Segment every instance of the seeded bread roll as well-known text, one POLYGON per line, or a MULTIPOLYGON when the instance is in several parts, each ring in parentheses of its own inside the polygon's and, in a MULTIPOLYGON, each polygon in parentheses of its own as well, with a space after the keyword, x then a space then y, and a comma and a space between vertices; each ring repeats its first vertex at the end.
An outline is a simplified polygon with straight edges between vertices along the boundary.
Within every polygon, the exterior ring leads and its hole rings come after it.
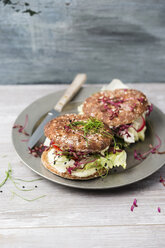
POLYGON ((105 124, 101 123, 103 127, 101 128, 96 132, 92 130, 87 133, 84 133, 83 129, 83 125, 75 125, 76 122, 81 122, 86 123, 90 118, 83 115, 69 114, 65 114, 67 115, 60 116, 50 121, 45 127, 45 136, 49 138, 52 141, 54 141, 55 145, 59 147, 62 151, 66 150, 71 149, 78 152, 79 151, 89 153, 95 153, 105 149, 106 148, 111 144, 112 139, 112 135, 110 130, 105 124))
POLYGON ((147 110, 149 104, 147 99, 145 95, 141 92, 137 90, 131 89, 117 89, 113 91, 108 91, 108 90, 94 94, 85 100, 82 110, 85 115, 94 117, 102 121, 107 125, 110 127, 115 127, 126 124, 131 123, 140 116, 147 110))

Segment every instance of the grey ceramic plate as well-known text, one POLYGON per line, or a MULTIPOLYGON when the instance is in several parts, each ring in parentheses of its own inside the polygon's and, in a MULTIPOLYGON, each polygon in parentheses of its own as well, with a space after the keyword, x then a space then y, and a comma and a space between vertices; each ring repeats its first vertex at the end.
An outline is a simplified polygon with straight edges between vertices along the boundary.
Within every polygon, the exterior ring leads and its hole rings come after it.
MULTIPOLYGON (((102 178, 85 181, 75 181, 61 178, 53 174, 46 169, 41 165, 40 158, 36 158, 28 153, 27 143, 20 140, 28 138, 26 137, 15 129, 12 130, 12 137, 14 146, 17 153, 21 159, 28 167, 41 176, 54 182, 63 185, 76 188, 89 189, 100 189, 115 188, 127 185, 138 181, 147 177, 152 174, 164 165, 165 159, 165 155, 161 155, 153 154, 149 155, 146 159, 141 162, 135 160, 133 155, 134 149, 143 152, 148 150, 148 144, 154 144, 154 145, 158 143, 157 139, 155 135, 156 133, 164 142, 165 138, 165 134, 164 130, 165 124, 165 116, 159 109, 154 106, 154 110, 148 119, 146 137, 145 141, 134 144, 127 150, 128 157, 127 160, 127 169, 123 171, 122 167, 117 170, 112 170, 110 174, 102 180, 102 178)), ((60 91, 51 94, 39 99, 28 106, 18 117, 15 122, 15 124, 24 124, 26 113, 29 117, 28 127, 27 125, 26 131, 31 134, 48 111, 52 108, 62 95, 65 91, 60 91)), ((62 114, 65 113, 70 113, 77 112, 77 106, 87 97, 91 94, 100 90, 96 87, 89 86, 82 89, 73 101, 66 106, 62 114)), ((165 143, 163 142, 160 150, 165 150, 165 143)))

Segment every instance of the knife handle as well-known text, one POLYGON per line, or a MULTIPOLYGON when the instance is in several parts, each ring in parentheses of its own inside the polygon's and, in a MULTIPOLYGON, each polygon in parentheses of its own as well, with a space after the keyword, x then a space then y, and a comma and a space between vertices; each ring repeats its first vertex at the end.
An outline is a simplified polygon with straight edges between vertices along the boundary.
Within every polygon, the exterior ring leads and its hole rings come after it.
POLYGON ((77 74, 77 75, 74 79, 73 81, 67 89, 64 94, 57 103, 54 107, 55 110, 59 112, 61 112, 63 108, 73 97, 79 90, 80 88, 85 82, 87 78, 86 74, 77 74))

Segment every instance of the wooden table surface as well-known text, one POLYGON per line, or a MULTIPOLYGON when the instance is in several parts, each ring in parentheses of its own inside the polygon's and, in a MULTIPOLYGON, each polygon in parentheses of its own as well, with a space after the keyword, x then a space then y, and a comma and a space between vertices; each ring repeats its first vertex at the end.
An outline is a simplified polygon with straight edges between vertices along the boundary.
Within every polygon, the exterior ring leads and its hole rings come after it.
MULTIPOLYGON (((165 187, 159 182, 160 176, 165 177, 165 166, 151 176, 131 186, 115 190, 99 191, 86 191, 69 188, 55 184, 45 179, 30 183, 20 182, 20 187, 25 186, 25 188, 38 186, 34 191, 26 192, 21 192, 16 189, 9 179, 1 189, 0 196, 0 247, 20 248, 31 247, 39 248, 46 247, 83 247, 87 248, 108 247, 139 247, 164 247, 165 241, 165 187), (13 197, 11 191, 16 192, 23 197, 31 199, 44 194, 45 197, 33 202, 28 202, 16 196, 13 197), (138 202, 138 207, 132 212, 129 210, 135 197, 138 202), (157 212, 158 205, 161 209, 161 213, 157 212)), ((4 179, 8 164, 10 162, 13 170, 13 176, 27 180, 40 178, 36 174, 29 169, 21 162, 14 149, 11 140, 11 131, 13 123, 20 112, 33 101, 40 97, 57 90, 65 88, 65 85, 29 85, 27 86, 0 86, 1 97, 0 98, 0 182, 4 179)), ((134 84, 133 87, 144 91, 152 102, 160 108, 165 113, 164 97, 165 89, 165 84, 154 83, 152 84, 134 84)))

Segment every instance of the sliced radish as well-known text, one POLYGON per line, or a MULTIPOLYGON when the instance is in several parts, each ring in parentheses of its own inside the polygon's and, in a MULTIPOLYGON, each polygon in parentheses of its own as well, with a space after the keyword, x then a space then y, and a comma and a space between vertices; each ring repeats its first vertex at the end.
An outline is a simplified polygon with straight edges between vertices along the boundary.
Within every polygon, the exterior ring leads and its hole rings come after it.
POLYGON ((145 120, 143 116, 142 116, 138 118, 137 121, 138 123, 139 121, 140 127, 140 128, 135 131, 139 132, 142 131, 146 124, 145 120))

